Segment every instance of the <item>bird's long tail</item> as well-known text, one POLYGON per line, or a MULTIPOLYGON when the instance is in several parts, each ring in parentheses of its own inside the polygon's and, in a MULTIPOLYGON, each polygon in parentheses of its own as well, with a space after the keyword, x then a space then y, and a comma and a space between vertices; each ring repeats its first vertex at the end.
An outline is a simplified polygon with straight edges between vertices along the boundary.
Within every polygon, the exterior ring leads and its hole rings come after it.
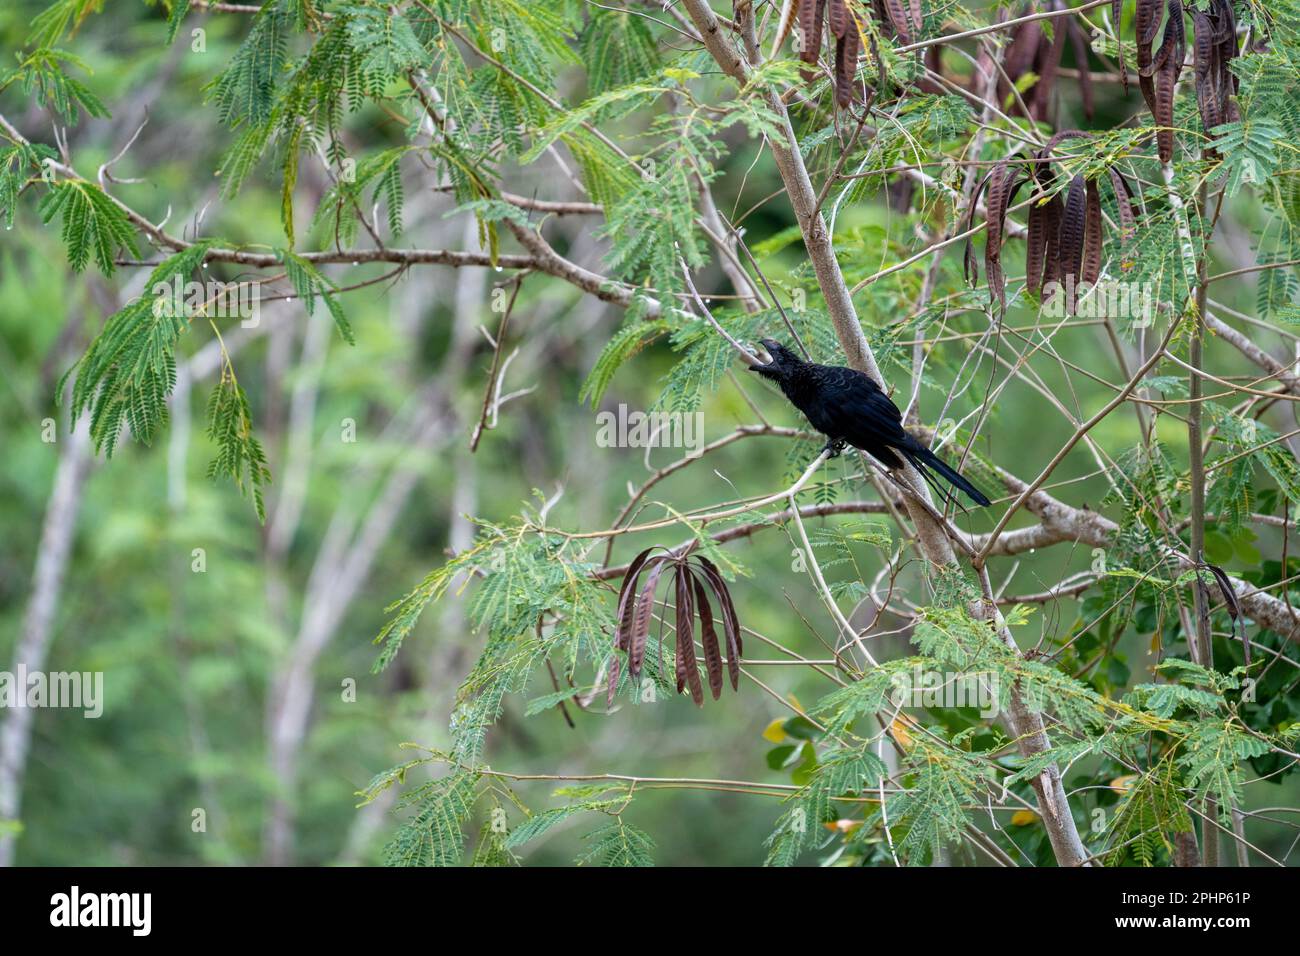
POLYGON ((934 483, 931 471, 936 472, 945 479, 954 487, 969 496, 977 505, 987 506, 992 503, 982 492, 928 448, 916 441, 913 447, 898 449, 930 483, 934 483))

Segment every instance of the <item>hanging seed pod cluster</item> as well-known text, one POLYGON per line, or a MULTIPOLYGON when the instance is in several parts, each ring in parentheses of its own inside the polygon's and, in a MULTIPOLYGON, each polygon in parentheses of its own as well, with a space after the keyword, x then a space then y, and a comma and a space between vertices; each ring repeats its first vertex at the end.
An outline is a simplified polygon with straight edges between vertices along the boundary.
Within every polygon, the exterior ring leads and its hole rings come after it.
MULTIPOLYGON (((1095 284, 1100 275, 1103 247, 1103 221, 1098 180, 1075 175, 1062 195, 1058 191, 1045 202, 1034 201, 1029 208, 1026 259, 1026 289, 1036 297, 1057 286, 1065 290, 1067 311, 1074 313, 1080 288, 1095 284)), ((998 163, 977 187, 965 227, 970 230, 981 194, 985 194, 985 266, 991 298, 1003 313, 1006 307, 1005 278, 1000 258, 1008 208, 1021 188, 1028 183, 1039 197, 1053 190, 1057 178, 1052 168, 1056 148, 1067 139, 1092 139, 1085 131, 1067 130, 1055 134, 1028 164, 1009 160, 998 163)), ((1118 210, 1121 243, 1130 242, 1134 231, 1133 192, 1128 182, 1113 165, 1106 170, 1118 210)), ((966 278, 974 286, 980 277, 971 239, 967 240, 964 259, 966 278)))
MULTIPOLYGON (((616 615, 615 650, 626 652, 628 675, 635 681, 641 677, 659 582, 666 572, 671 572, 675 610, 675 670, 678 695, 688 688, 695 703, 702 706, 704 698, 694 643, 695 621, 698 616, 702 651, 710 690, 716 701, 723 688, 723 661, 709 591, 713 593, 718 605, 727 652, 726 665, 733 690, 738 690, 742 645, 739 621, 726 583, 715 563, 702 556, 680 556, 673 552, 655 555, 653 547, 638 554, 629 566, 621 586, 616 615)), ((611 659, 608 680, 607 705, 612 706, 619 680, 620 660, 617 652, 611 659)), ((661 631, 659 654, 662 661, 663 640, 661 631)))
MULTIPOLYGON (((1172 161, 1174 141, 1173 119, 1175 90, 1184 65, 1187 43, 1184 7, 1181 0, 1137 0, 1135 11, 1136 56, 1140 89, 1157 127, 1157 146, 1160 162, 1165 163, 1172 161), (1152 49, 1163 19, 1164 27, 1159 47, 1152 49)), ((1228 65, 1239 53, 1235 19, 1230 0, 1210 0, 1207 10, 1191 10, 1194 33, 1195 88, 1203 126, 1206 130, 1239 118, 1232 96, 1237 92, 1236 80, 1228 65)))
MULTIPOLYGON (((852 103, 857 75, 858 58, 869 32, 860 19, 863 10, 847 0, 784 0, 773 49, 774 55, 797 24, 799 37, 798 47, 800 58, 808 64, 817 64, 823 44, 824 31, 828 29, 835 42, 834 66, 835 100, 838 107, 847 108, 852 103)), ((920 0, 888 0, 871 0, 876 19, 883 29, 903 44, 910 43, 919 33, 924 19, 920 0)))
MULTIPOLYGON (((1087 68, 1090 43, 1088 35, 1073 16, 1053 18, 1051 35, 1044 27, 1042 20, 1030 20, 1011 28, 999 69, 987 47, 982 45, 977 68, 971 77, 971 92, 982 97, 986 77, 997 75, 997 103, 1011 103, 1011 108, 1022 115, 1027 111, 1029 118, 1041 122, 1051 122, 1053 94, 1065 45, 1070 43, 1079 72, 1079 88, 1085 116, 1091 119, 1094 111, 1094 96, 1090 73, 1087 68), (1031 74, 1038 79, 1021 97, 1012 97, 1018 82, 1031 74)), ((1037 11, 1035 5, 1029 4, 1020 11, 1017 18, 1031 15, 1037 11)), ((1065 10, 1065 4, 1060 0, 1052 0, 1047 10, 1065 10)))

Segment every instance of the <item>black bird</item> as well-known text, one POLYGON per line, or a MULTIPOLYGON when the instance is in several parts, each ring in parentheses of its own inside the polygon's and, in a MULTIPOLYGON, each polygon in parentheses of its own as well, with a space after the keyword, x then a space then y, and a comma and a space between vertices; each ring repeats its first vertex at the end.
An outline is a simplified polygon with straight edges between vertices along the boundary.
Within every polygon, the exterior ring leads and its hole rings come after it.
POLYGON ((769 363, 752 365, 749 369, 775 382, 786 396, 828 440, 826 447, 834 458, 848 444, 864 451, 890 469, 902 468, 905 458, 933 485, 935 471, 979 505, 987 506, 991 501, 959 473, 903 428, 901 411, 876 383, 862 372, 846 367, 822 365, 802 360, 794 352, 775 340, 765 339, 761 341, 772 359, 769 363))

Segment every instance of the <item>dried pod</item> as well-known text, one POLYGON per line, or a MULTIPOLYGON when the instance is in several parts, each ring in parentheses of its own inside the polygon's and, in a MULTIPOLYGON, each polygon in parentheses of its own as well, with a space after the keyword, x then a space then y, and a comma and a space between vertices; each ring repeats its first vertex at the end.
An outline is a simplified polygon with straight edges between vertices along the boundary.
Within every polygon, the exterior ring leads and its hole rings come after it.
POLYGON ((1040 23, 1036 21, 1030 21, 1015 28, 1003 59, 1003 69, 1009 79, 1014 83, 1032 69, 1043 33, 1040 23))
POLYGON ((1121 241, 1126 244, 1135 236, 1135 216, 1132 203, 1132 191, 1127 181, 1115 167, 1109 167, 1108 173, 1116 199, 1121 229, 1121 241))
POLYGON ((1122 12, 1122 0, 1111 0, 1111 16, 1117 44, 1117 58, 1120 71, 1120 79, 1123 90, 1126 96, 1129 88, 1128 75, 1123 50, 1123 44, 1121 36, 1122 12))
POLYGON ((692 574, 696 603, 701 626, 701 643, 703 650, 710 689, 714 700, 719 699, 723 685, 722 658, 707 592, 702 582, 692 574))
POLYGON ((828 19, 831 32, 836 38, 842 38, 845 34, 848 22, 847 0, 828 0, 828 19))
POLYGON ((1004 162, 995 167, 986 202, 986 231, 985 264, 990 290, 991 301, 998 301, 1000 314, 1005 312, 1006 305, 1005 282, 1000 255, 1008 206, 1023 183, 1018 170, 1004 162))
MULTIPOLYGON (((733 689, 738 689, 742 648, 738 618, 726 583, 715 565, 703 556, 683 556, 673 551, 652 556, 653 548, 639 553, 629 565, 620 589, 614 645, 615 652, 609 664, 607 680, 607 704, 612 707, 621 673, 618 651, 626 651, 628 675, 635 680, 641 677, 659 581, 668 568, 673 570, 675 609, 675 670, 678 693, 688 689, 697 705, 703 703, 703 692, 694 642, 694 621, 698 613, 705 666, 712 695, 717 699, 723 683, 721 651, 708 591, 712 591, 722 612, 723 635, 727 645, 727 663, 733 689)), ((662 665, 664 650, 661 630, 659 653, 662 665)))
POLYGON ((822 43, 822 26, 827 0, 802 0, 799 11, 800 30, 802 35, 800 57, 805 63, 816 64, 822 43))
POLYGON ((636 600, 631 629, 626 640, 629 674, 634 680, 640 677, 652 617, 656 586, 666 566, 666 562, 660 561, 655 563, 648 573, 647 583, 636 600))
POLYGON ((1047 223, 1048 215, 1046 205, 1036 201, 1030 208, 1028 216, 1028 224, 1026 254, 1026 288, 1033 296, 1041 295, 1047 236, 1047 223))
POLYGON ((1059 242, 1062 276, 1067 292, 1067 310, 1074 313, 1084 249, 1086 187, 1082 176, 1076 175, 1071 181, 1066 198, 1059 231, 1059 242))
POLYGON ((1157 130, 1157 145, 1160 162, 1166 164, 1172 161, 1174 142, 1173 117, 1174 111, 1174 95, 1177 79, 1177 69, 1170 67, 1160 70, 1155 76, 1155 95, 1156 103, 1153 115, 1157 130))
POLYGON ((1163 5, 1162 0, 1136 0, 1134 25, 1136 36, 1136 63, 1139 75, 1139 85, 1149 110, 1154 114, 1156 110, 1155 88, 1151 78, 1152 56, 1152 46, 1159 24, 1163 5))
POLYGON ((1221 76, 1218 59, 1219 47, 1215 37, 1216 25, 1208 13, 1194 10, 1192 14, 1194 33, 1193 45, 1195 85, 1199 111, 1204 131, 1208 131, 1221 123, 1220 107, 1222 99, 1219 84, 1221 76))
POLYGON ((689 687, 692 698, 698 707, 703 705, 702 687, 694 650, 694 599, 691 572, 686 564, 678 564, 675 570, 676 658, 677 691, 680 695, 684 687, 689 687))
POLYGON ((1059 195, 1054 195, 1046 205, 1046 220, 1045 227, 1047 235, 1044 257, 1043 290, 1051 290, 1055 294, 1054 286, 1060 285, 1063 269, 1060 240, 1060 228, 1064 213, 1064 205, 1059 195))
POLYGON ((883 0, 883 5, 888 17, 888 21, 898 39, 904 44, 912 42, 912 31, 908 19, 908 15, 902 0, 883 0))
POLYGON ((700 556, 697 561, 705 570, 705 576, 718 599, 723 612, 724 632, 728 648, 728 668, 733 690, 738 690, 739 666, 743 651, 743 647, 738 619, 729 589, 717 568, 709 559, 700 556))
MULTIPOLYGON (((1029 105, 1033 119, 1046 122, 1050 119, 1055 80, 1069 31, 1066 27, 1054 26, 1053 37, 1049 42, 1045 34, 1041 37, 1035 67, 1039 78, 1032 90, 1029 105)), ((1059 3, 1053 3, 1053 9, 1064 9, 1059 3)))
POLYGON ((841 108, 848 108, 852 101, 856 79, 858 51, 859 47, 857 30, 855 26, 849 29, 844 36, 837 41, 836 50, 836 65, 835 76, 837 105, 841 108))
POLYGON ((1086 183, 1084 250, 1081 277, 1082 283, 1090 287, 1096 283, 1100 275, 1102 251, 1102 220, 1100 194, 1097 181, 1089 178, 1086 183))
MULTIPOLYGON (((997 176, 1000 167, 994 167, 977 185, 972 194, 966 215, 963 232, 970 232, 974 226, 974 218, 983 192, 997 176)), ((973 237, 969 237, 964 248, 963 262, 964 274, 967 281, 972 286, 977 284, 979 279, 979 270, 974 258, 973 243, 973 237)))

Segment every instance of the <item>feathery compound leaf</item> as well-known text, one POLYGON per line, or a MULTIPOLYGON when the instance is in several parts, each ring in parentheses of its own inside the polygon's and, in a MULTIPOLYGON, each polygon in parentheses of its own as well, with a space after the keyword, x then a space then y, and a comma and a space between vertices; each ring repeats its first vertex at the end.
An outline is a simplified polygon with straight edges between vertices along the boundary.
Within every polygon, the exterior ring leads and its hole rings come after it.
POLYGON ((217 107, 220 121, 233 127, 243 122, 259 124, 271 117, 277 83, 282 79, 287 59, 288 35, 291 23, 283 0, 268 0, 254 17, 247 36, 235 52, 227 68, 204 88, 217 107))
POLYGON ((92 257, 103 273, 111 276, 115 267, 115 254, 120 247, 135 255, 139 254, 134 230, 124 211, 97 186, 83 180, 63 180, 51 184, 39 207, 42 220, 48 224, 57 216, 61 217, 61 237, 67 249, 68 259, 74 271, 81 272, 92 257))
POLYGON ((103 102, 84 84, 67 73, 64 68, 65 63, 89 73, 91 69, 79 57, 59 49, 39 48, 24 56, 17 67, 0 73, 0 89, 4 89, 16 81, 23 93, 34 96, 69 123, 78 121, 78 107, 91 117, 107 118, 111 115, 103 102))
POLYGON ((387 866, 453 866, 460 862, 464 851, 464 826, 471 814, 479 778, 475 773, 459 771, 422 785, 402 799, 401 807, 416 806, 415 814, 399 827, 394 837, 384 848, 383 859, 387 866))
POLYGON ((621 817, 610 825, 587 835, 584 839, 591 841, 591 847, 576 860, 580 864, 594 864, 610 867, 654 867, 653 854, 655 843, 643 830, 624 823, 621 817))
POLYGON ((71 416, 74 421, 88 408, 91 414, 91 435, 97 449, 111 456, 124 424, 129 422, 134 438, 148 445, 166 416, 166 400, 175 382, 175 347, 188 322, 172 296, 173 284, 185 281, 204 259, 212 242, 203 241, 172 256, 154 268, 145 286, 149 294, 131 303, 110 318, 77 364, 71 403, 71 416))
POLYGON ((250 408, 245 394, 228 363, 223 365, 219 382, 209 398, 207 434, 218 446, 217 454, 207 467, 208 478, 226 477, 232 480, 240 491, 250 490, 259 521, 264 523, 266 518, 262 488, 272 478, 262 446, 253 433, 250 408))
POLYGON ((317 298, 324 302, 342 338, 350 345, 355 345, 355 336, 341 305, 333 293, 333 284, 319 272, 311 262, 291 252, 285 252, 284 257, 286 272, 296 293, 303 303, 309 316, 313 314, 317 298))
POLYGON ((191 4, 191 0, 170 0, 170 11, 168 19, 168 28, 167 43, 171 44, 174 40, 182 25, 191 4))

